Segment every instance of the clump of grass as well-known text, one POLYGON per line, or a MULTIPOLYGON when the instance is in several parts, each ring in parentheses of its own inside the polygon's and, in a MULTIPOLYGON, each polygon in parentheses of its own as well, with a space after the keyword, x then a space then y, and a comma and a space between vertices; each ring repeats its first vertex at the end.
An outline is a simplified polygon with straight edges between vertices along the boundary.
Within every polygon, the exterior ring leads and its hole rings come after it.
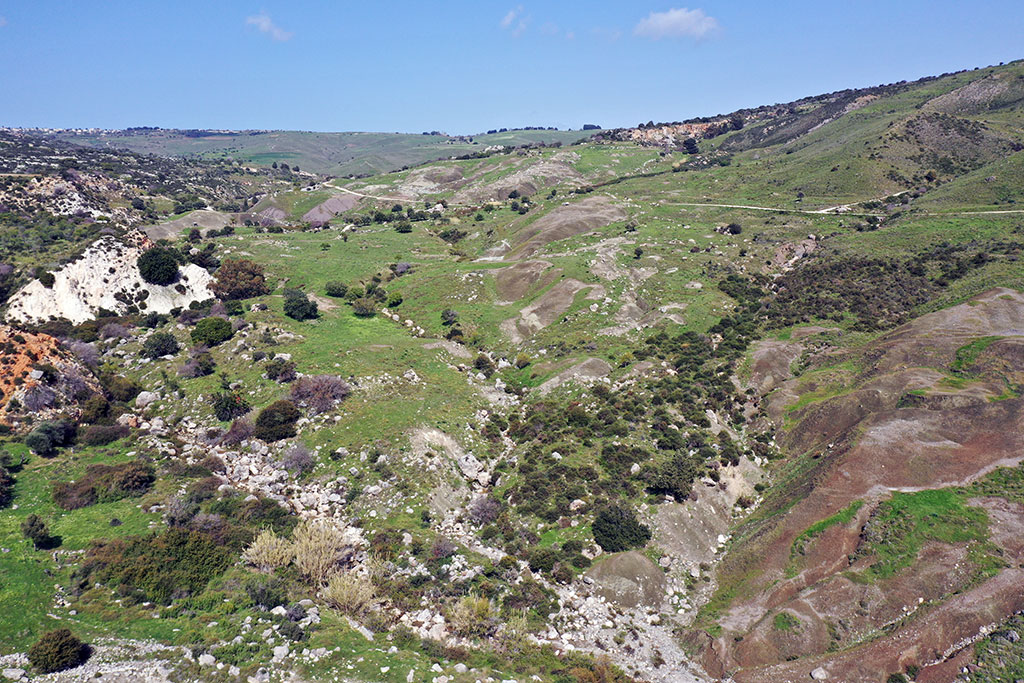
POLYGON ((787 632, 798 630, 800 625, 800 621, 787 612, 777 612, 773 619, 773 625, 776 630, 787 632))
POLYGON ((967 369, 974 364, 978 357, 993 343, 1001 339, 999 336, 987 336, 972 341, 958 348, 955 355, 955 359, 950 368, 955 374, 962 375, 967 374, 967 369))

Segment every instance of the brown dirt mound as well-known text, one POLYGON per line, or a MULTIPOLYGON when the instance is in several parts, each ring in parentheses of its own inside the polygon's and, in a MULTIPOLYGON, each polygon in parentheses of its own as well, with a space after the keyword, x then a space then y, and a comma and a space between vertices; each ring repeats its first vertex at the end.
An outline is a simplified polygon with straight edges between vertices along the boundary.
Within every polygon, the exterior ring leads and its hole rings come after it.
POLYGON ((596 358, 589 358, 584 361, 571 367, 545 382, 538 387, 538 392, 543 396, 566 382, 578 379, 594 379, 607 376, 611 371, 611 367, 606 361, 596 358))
POLYGON ((198 228, 205 232, 211 229, 219 229, 231 223, 231 215, 212 210, 197 210, 172 221, 142 228, 143 232, 152 240, 167 239, 172 239, 182 232, 186 232, 194 228, 198 228))
POLYGON ((508 267, 488 272, 494 273, 497 292, 500 299, 499 304, 516 302, 524 298, 532 291, 542 289, 550 284, 562 274, 561 269, 547 270, 553 265, 547 261, 534 260, 520 262, 508 267))
POLYGON ((659 608, 665 597, 666 580, 664 572, 645 556, 635 550, 610 556, 599 561, 586 572, 586 576, 594 580, 596 593, 615 605, 625 609, 643 606, 659 608))
POLYGON ((556 321, 570 308, 577 294, 583 290, 589 290, 586 299, 599 300, 605 296, 605 289, 599 285, 587 284, 571 278, 560 281, 533 303, 521 310, 519 317, 504 321, 500 327, 514 342, 519 343, 526 338, 556 321))
POLYGON ((326 222, 338 215, 355 207, 359 199, 353 195, 333 196, 312 209, 302 216, 302 220, 310 222, 326 222))
POLYGON ((598 196, 587 198, 567 206, 560 206, 534 221, 521 232, 513 246, 514 257, 518 259, 528 258, 549 243, 601 228, 614 222, 625 220, 628 215, 622 207, 614 204, 609 197, 598 196))

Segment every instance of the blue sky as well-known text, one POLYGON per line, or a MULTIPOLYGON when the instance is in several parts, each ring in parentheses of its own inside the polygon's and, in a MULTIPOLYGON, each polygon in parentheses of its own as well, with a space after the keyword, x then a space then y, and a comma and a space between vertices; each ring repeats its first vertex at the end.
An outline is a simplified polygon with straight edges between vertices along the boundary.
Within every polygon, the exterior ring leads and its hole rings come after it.
POLYGON ((207 0, 202 2, 0 0, 0 126, 119 127, 148 125, 189 128, 259 128, 472 133, 503 126, 539 125, 578 128, 584 123, 616 126, 713 114, 851 87, 861 87, 1024 58, 1024 14, 1019 0, 983 2, 916 1, 716 2, 535 2, 514 0, 465 2, 207 0))

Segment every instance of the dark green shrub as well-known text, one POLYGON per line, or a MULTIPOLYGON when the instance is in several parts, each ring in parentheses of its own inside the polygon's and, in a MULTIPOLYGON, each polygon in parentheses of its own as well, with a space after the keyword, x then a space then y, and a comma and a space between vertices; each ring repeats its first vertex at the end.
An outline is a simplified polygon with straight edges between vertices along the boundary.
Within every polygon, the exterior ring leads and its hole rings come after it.
POLYGON ((42 519, 36 514, 30 514, 22 523, 20 528, 23 535, 31 541, 36 549, 49 549, 59 545, 59 539, 50 535, 48 527, 42 519))
POLYGON ((345 297, 349 287, 344 282, 336 281, 331 281, 326 284, 325 292, 328 296, 341 298, 345 297))
POLYGON ((292 381, 296 379, 296 365, 294 362, 285 360, 281 358, 275 358, 267 363, 266 372, 267 378, 276 381, 284 383, 292 381))
POLYGON ((258 575, 247 578, 243 585, 244 591, 253 603, 262 609, 269 610, 288 603, 287 587, 283 580, 273 576, 258 575))
POLYGON ((376 312, 376 308, 373 300, 368 298, 360 298, 353 301, 352 304, 353 311, 356 316, 363 317, 370 317, 374 316, 376 312))
POLYGON ((166 247, 155 247, 146 251, 138 257, 137 264, 142 279, 149 283, 159 285, 170 285, 178 279, 178 256, 174 250, 166 247))
POLYGON ((211 396, 211 402, 213 411, 218 420, 225 422, 249 413, 250 407, 244 396, 234 392, 220 392, 211 396))
POLYGON ((219 317, 208 317, 199 321, 191 332, 191 338, 194 343, 212 347, 218 345, 231 338, 233 334, 232 324, 229 321, 219 317))
POLYGON ((141 385, 132 379, 117 375, 104 377, 104 383, 105 387, 115 401, 127 402, 133 400, 142 390, 141 385))
POLYGON ((109 402, 105 397, 100 394, 94 394, 88 398, 83 405, 80 419, 82 423, 93 424, 108 416, 110 407, 109 402))
POLYGON ((176 354, 180 348, 178 343, 174 336, 166 332, 156 332, 146 339, 141 352, 144 357, 154 360, 163 356, 176 354))
POLYGON ((633 511, 613 503, 599 511, 595 518, 592 529, 595 540, 600 547, 607 552, 618 552, 645 545, 651 539, 651 533, 649 528, 638 521, 633 511))
POLYGON ((76 425, 68 420, 60 420, 55 422, 43 422, 38 425, 25 437, 24 442, 33 452, 44 457, 49 457, 55 454, 57 448, 65 446, 72 442, 76 434, 76 425))
POLYGON ((62 628, 44 633, 35 644, 31 646, 28 652, 28 657, 32 666, 41 673, 51 673, 70 669, 80 665, 88 658, 88 648, 66 628, 62 628))
POLYGON ((301 417, 301 413, 291 401, 285 400, 280 400, 262 409, 255 422, 254 436, 265 441, 276 441, 295 436, 295 422, 301 417))
POLYGON ((14 479, 5 467, 0 466, 0 508, 3 508, 10 504, 13 499, 13 493, 14 479))
POLYGON ((99 446, 106 445, 127 436, 129 432, 128 428, 120 425, 92 425, 85 430, 81 438, 82 443, 88 446, 99 446))
POLYGON ((319 314, 317 304, 309 299, 306 294, 299 290, 295 289, 286 289, 284 292, 284 314, 289 317, 299 321, 316 318, 319 314))
POLYGON ((231 548, 220 545, 207 534, 173 527, 159 534, 95 541, 88 550, 76 575, 82 581, 110 582, 138 592, 149 601, 166 604, 176 597, 183 597, 201 592, 212 578, 220 574, 233 563, 231 548))

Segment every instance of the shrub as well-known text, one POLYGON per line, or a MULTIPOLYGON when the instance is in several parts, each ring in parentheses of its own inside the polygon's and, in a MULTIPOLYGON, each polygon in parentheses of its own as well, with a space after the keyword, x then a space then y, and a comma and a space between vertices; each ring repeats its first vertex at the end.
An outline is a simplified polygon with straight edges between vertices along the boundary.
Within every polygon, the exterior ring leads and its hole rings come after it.
POLYGON ((268 379, 284 383, 293 381, 296 377, 296 365, 294 362, 285 360, 281 358, 274 358, 266 364, 266 374, 268 379))
POLYGON ((132 400, 142 391, 142 387, 139 383, 132 379, 117 375, 107 376, 104 381, 105 387, 115 401, 127 402, 132 400))
POLYGON ((43 634, 36 643, 31 646, 28 652, 28 659, 32 666, 41 673, 51 673, 70 669, 78 666, 86 660, 88 655, 88 649, 67 627, 50 631, 43 634))
POLYGON ((328 296, 341 298, 345 296, 348 290, 348 286, 344 282, 336 281, 331 281, 326 284, 325 292, 328 296))
POLYGON ((49 534, 49 529, 43 520, 37 514, 30 514, 22 523, 20 527, 23 536, 32 541, 33 544, 36 549, 48 549, 58 545, 57 540, 49 534))
POLYGON ((482 526, 490 523, 494 521, 498 518, 501 508, 501 503, 496 499, 490 496, 485 495, 475 498, 468 507, 469 518, 477 525, 482 526))
POLYGON ((330 576, 334 574, 342 559, 342 553, 346 547, 343 535, 339 530, 325 522, 315 522, 303 520, 293 531, 293 545, 296 566, 300 573, 315 586, 322 586, 330 576))
POLYGON ((302 444, 295 444, 284 453, 281 462, 281 467, 286 470, 298 476, 307 471, 312 470, 316 463, 310 450, 302 444))
POLYGON ((82 423, 92 424, 106 418, 109 414, 110 405, 108 400, 100 394, 93 394, 83 403, 80 419, 82 423))
POLYGON ((88 446, 102 446, 127 436, 129 432, 128 428, 120 425, 92 425, 86 429, 82 436, 82 442, 88 446))
POLYGON ((252 602, 262 609, 267 610, 287 604, 288 600, 287 588, 284 582, 278 577, 257 575, 247 578, 243 585, 243 589, 252 602))
POLYGON ((10 474, 6 467, 0 466, 0 508, 3 508, 10 504, 13 499, 13 493, 14 479, 10 474))
POLYGON ((266 441, 275 441, 295 436, 295 423, 302 415, 291 400, 279 400, 263 409, 257 417, 255 422, 254 437, 266 441))
POLYGON ((458 313, 452 309, 446 309, 441 312, 441 321, 444 326, 450 326, 457 322, 458 318, 458 313))
POLYGON ((300 378, 291 385, 291 398, 295 402, 306 407, 312 415, 316 415, 328 411, 351 394, 351 388, 345 381, 338 377, 330 375, 317 375, 300 378))
POLYGON ((492 376, 496 369, 496 367, 492 360, 485 354, 481 353, 476 358, 474 361, 474 367, 488 378, 492 376))
POLYGON ((322 589, 321 596, 331 607, 343 613, 353 617, 358 617, 364 614, 372 605, 375 597, 375 590, 373 584, 367 579, 352 573, 336 573, 330 577, 326 587, 322 589))
POLYGON ((127 339, 130 335, 129 329, 123 325, 116 323, 107 323, 100 328, 99 333, 99 337, 104 340, 116 338, 119 339, 127 339))
POLYGON ((149 283, 163 286, 171 284, 178 279, 178 260, 176 252, 172 249, 164 247, 155 247, 146 251, 138 257, 137 264, 142 279, 149 283))
POLYGON ((494 634, 499 624, 496 610, 490 600, 486 597, 469 595, 464 597, 449 610, 448 619, 453 631, 458 635, 469 638, 485 638, 494 634))
POLYGON ((178 375, 184 378, 194 378, 207 376, 213 373, 216 367, 216 364, 211 354, 202 347, 198 347, 191 352, 192 357, 181 366, 178 371, 178 375))
POLYGON ((226 300, 244 299, 262 295, 268 292, 262 267, 250 260, 241 259, 239 260, 225 260, 216 272, 215 281, 211 286, 212 291, 221 299, 226 300))
POLYGON ((233 334, 231 323, 223 318, 217 317, 208 317, 199 321, 196 326, 191 332, 191 338, 194 344, 201 344, 210 347, 218 345, 231 338, 233 334))
POLYGON ((266 528, 259 532, 253 541, 242 554, 243 561, 262 572, 269 573, 281 567, 287 566, 291 562, 294 555, 291 542, 278 536, 272 529, 266 528))
POLYGON ((74 439, 76 432, 76 425, 68 420, 61 420, 54 422, 43 422, 38 425, 25 437, 24 442, 33 452, 44 457, 49 457, 55 454, 57 448, 70 444, 74 439))
POLYGON ((172 528, 160 533, 148 536, 137 536, 120 539, 95 541, 87 551, 77 575, 80 579, 114 583, 138 592, 150 601, 167 605, 174 597, 183 597, 202 591, 210 580, 232 565, 233 559, 232 550, 217 543, 206 533, 178 528, 172 528))
POLYGON ((284 292, 284 314, 289 317, 299 321, 316 318, 319 314, 317 304, 309 299, 306 294, 299 290, 295 289, 286 289, 284 292))
POLYGON ((211 402, 213 411, 218 420, 225 422, 249 413, 250 407, 244 396, 235 392, 219 392, 211 396, 211 402))
POLYGON ((632 510, 614 504, 604 508, 596 515, 592 528, 593 534, 596 542, 605 552, 620 552, 631 548, 644 546, 651 539, 651 533, 649 528, 638 521, 632 510))
POLYGON ((223 436, 221 442, 226 445, 235 445, 252 437, 254 433, 254 426, 249 420, 240 418, 234 420, 228 430, 223 436))
POLYGON ((155 480, 155 473, 152 466, 139 462, 130 462, 117 465, 96 464, 88 466, 84 475, 74 482, 53 482, 53 501, 64 510, 78 509, 100 502, 110 502, 129 497, 137 497, 143 495, 151 487, 155 480))
POLYGON ((166 332, 156 332, 147 338, 143 345, 142 351, 142 355, 147 358, 154 360, 161 357, 176 354, 180 348, 178 343, 174 336, 166 332))
POLYGON ((375 302, 371 299, 365 297, 356 299, 352 303, 353 312, 356 316, 363 317, 373 317, 376 313, 376 309, 375 302))

